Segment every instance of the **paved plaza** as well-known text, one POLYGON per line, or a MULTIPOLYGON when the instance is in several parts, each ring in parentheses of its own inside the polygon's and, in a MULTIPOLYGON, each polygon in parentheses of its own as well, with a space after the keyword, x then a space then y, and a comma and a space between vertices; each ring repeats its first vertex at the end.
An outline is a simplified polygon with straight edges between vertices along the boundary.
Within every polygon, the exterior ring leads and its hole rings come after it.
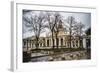
POLYGON ((87 50, 83 50, 81 51, 67 52, 68 51, 56 53, 48 52, 34 53, 31 54, 31 57, 30 62, 37 62, 50 61, 58 61, 71 60, 81 60, 90 59, 90 52, 87 52, 87 50))

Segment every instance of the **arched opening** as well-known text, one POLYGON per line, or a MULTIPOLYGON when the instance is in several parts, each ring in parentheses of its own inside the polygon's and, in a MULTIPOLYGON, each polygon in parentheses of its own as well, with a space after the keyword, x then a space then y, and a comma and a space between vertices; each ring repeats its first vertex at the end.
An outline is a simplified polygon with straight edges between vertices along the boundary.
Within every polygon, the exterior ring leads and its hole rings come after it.
POLYGON ((61 46, 63 46, 63 39, 61 37, 61 46))
POLYGON ((26 46, 26 41, 24 39, 23 44, 23 48, 27 47, 26 46))
POLYGON ((55 46, 54 42, 56 41, 53 39, 53 48, 55 46))
POLYGON ((59 41, 58 37, 56 41, 57 45, 55 46, 59 46, 59 41))
POLYGON ((49 40, 47 40, 47 46, 49 46, 49 40))
POLYGON ((78 40, 76 40, 76 47, 78 47, 78 40))
POLYGON ((40 47, 42 47, 42 43, 40 43, 40 47))
POLYGON ((45 47, 45 39, 43 39, 43 47, 45 47))
POLYGON ((72 41, 73 49, 75 46, 74 41, 72 41))

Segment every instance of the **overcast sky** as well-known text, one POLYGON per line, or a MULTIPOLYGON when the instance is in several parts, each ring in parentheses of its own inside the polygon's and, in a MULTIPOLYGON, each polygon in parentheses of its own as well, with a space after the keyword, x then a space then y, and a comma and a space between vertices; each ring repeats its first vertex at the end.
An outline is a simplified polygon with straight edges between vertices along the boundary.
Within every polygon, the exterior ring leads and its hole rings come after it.
MULTIPOLYGON (((59 12, 60 15, 61 13, 61 15, 65 21, 67 21, 65 20, 69 17, 67 16, 73 16, 77 22, 80 22, 85 25, 85 30, 90 27, 91 27, 91 14, 89 13, 81 13, 77 12, 79 13, 73 12, 59 12)), ((34 35, 34 32, 30 32, 29 30, 30 29, 26 27, 25 24, 27 24, 23 19, 22 23, 23 21, 22 26, 23 24, 22 32, 23 30, 23 38, 29 37, 34 35)), ((41 11, 36 11, 28 10, 23 10, 23 16, 30 18, 31 16, 38 15, 41 11)), ((40 35, 42 36, 46 36, 46 34, 50 31, 46 30, 47 31, 40 35)), ((44 11, 42 11, 42 12, 46 12, 44 11)))

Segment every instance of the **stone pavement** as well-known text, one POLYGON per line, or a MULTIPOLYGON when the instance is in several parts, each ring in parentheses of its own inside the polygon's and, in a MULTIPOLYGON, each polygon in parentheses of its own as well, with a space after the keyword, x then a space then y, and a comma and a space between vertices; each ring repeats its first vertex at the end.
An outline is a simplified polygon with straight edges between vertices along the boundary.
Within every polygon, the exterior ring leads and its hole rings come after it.
POLYGON ((88 56, 87 51, 85 49, 84 51, 80 51, 70 52, 66 52, 55 54, 48 54, 50 55, 46 54, 39 54, 41 53, 37 54, 37 56, 36 58, 36 54, 32 54, 32 57, 31 62, 35 62, 48 61, 57 61, 70 60, 76 60, 89 59, 87 58, 88 56))

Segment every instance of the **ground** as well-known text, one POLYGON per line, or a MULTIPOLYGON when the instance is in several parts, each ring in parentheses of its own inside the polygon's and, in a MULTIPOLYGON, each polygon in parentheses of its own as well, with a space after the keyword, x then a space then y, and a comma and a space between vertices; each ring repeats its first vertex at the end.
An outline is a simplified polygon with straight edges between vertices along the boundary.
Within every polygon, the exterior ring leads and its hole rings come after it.
POLYGON ((36 62, 49 61, 58 61, 71 60, 77 60, 90 59, 91 58, 90 54, 90 50, 82 49, 71 49, 73 50, 66 49, 68 50, 64 49, 57 49, 53 50, 55 49, 47 50, 41 49, 43 50, 37 49, 39 50, 32 50, 31 53, 29 53, 27 57, 24 57, 25 61, 24 59, 24 62, 36 62))

